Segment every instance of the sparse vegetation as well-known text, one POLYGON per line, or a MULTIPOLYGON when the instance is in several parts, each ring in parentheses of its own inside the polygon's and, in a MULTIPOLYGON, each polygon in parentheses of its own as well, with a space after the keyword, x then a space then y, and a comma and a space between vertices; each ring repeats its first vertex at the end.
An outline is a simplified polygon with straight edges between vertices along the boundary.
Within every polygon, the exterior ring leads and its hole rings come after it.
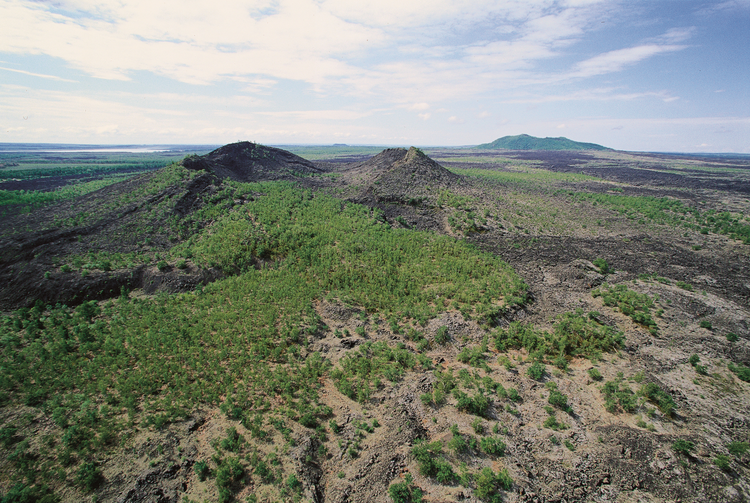
MULTIPOLYGON (((89 195, 78 209, 69 204, 41 210, 51 218, 24 230, 35 214, 15 216, 0 249, 2 271, 24 295, 37 290, 0 314, 0 401, 6 412, 0 425, 0 460, 4 465, 1 501, 48 501, 110 498, 125 487, 115 465, 142 456, 143 471, 126 477, 137 498, 146 499, 145 489, 159 491, 178 466, 175 483, 190 482, 183 500, 303 501, 311 493, 322 500, 345 487, 352 502, 388 496, 398 502, 472 497, 495 502, 514 486, 510 474, 549 454, 587 461, 580 466, 562 461, 556 468, 566 480, 581 474, 582 466, 610 470, 612 491, 630 491, 620 480, 642 480, 643 497, 671 493, 677 480, 653 476, 649 463, 633 463, 627 478, 590 451, 587 439, 599 438, 600 448, 646 438, 653 449, 673 449, 681 465, 690 468, 695 490, 717 495, 716 477, 746 477, 747 442, 734 442, 705 457, 702 447, 712 445, 693 415, 675 410, 677 404, 735 417, 750 378, 734 333, 744 325, 742 245, 726 246, 726 239, 743 239, 742 197, 720 199, 707 189, 701 198, 642 197, 664 189, 629 184, 626 177, 601 181, 626 153, 587 154, 554 164, 547 157, 468 151, 442 153, 453 174, 432 165, 429 176, 408 167, 402 180, 382 177, 387 167, 368 165, 354 173, 343 163, 284 171, 285 181, 241 182, 215 176, 199 156, 128 181, 133 190, 106 188, 107 198, 89 195), (696 324, 728 339, 698 340, 696 324), (395 463, 391 452, 408 441, 410 454, 395 463), (531 289, 501 257, 514 264, 534 284, 531 289), (620 284, 605 284, 585 260, 592 258, 597 271, 620 284), (709 275, 698 262, 707 256, 716 261, 709 275), (409 472, 432 479, 420 489, 409 472), (60 302, 52 293, 74 294, 81 296, 60 302), (52 244, 27 245, 52 236, 52 244)), ((244 154, 261 169, 275 154, 252 143, 244 154)), ((548 495, 542 473, 524 478, 524 490, 548 495)), ((744 432, 716 423, 721 438, 745 439, 744 432)), ((585 495, 597 490, 595 478, 578 477, 585 495)), ((408 159, 431 163, 424 152, 412 149, 408 159)), ((558 497, 571 500, 581 496, 561 485, 558 497)), ((632 163, 627 176, 643 168, 632 163)), ((708 169, 694 161, 689 170, 708 169)), ((321 149, 299 148, 318 156, 321 149)))
POLYGON ((611 272, 610 267, 606 260, 602 258, 596 258, 598 259, 594 259, 592 263, 599 269, 600 274, 605 275, 609 274, 611 272))
POLYGON ((680 453, 685 455, 689 455, 694 448, 694 443, 691 441, 682 439, 678 439, 672 443, 672 448, 675 452, 680 453))
POLYGON ((601 296, 605 306, 616 307, 624 314, 630 317, 633 321, 646 327, 653 333, 657 333, 657 325, 651 316, 651 310, 654 306, 654 300, 645 294, 641 294, 629 289, 624 285, 619 285, 611 286, 605 283, 599 288, 592 291, 592 296, 597 297, 601 296))

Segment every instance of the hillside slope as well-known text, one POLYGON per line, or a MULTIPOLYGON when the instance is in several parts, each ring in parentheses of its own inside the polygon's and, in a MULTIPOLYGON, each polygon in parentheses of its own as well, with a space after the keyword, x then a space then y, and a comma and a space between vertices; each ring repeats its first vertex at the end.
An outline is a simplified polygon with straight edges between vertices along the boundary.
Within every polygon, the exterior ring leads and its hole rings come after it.
POLYGON ((562 151, 571 150, 612 150, 597 144, 591 143, 577 142, 563 137, 551 138, 553 137, 539 138, 524 134, 513 136, 506 136, 495 140, 489 143, 481 144, 475 147, 481 149, 496 149, 519 150, 558 150, 562 151))
MULTIPOLYGON (((196 502, 201 501, 428 502, 670 501, 739 503, 750 500, 750 245, 750 202, 739 193, 687 193, 679 187, 662 188, 671 178, 633 185, 580 174, 599 158, 542 153, 552 171, 500 153, 455 151, 436 162, 417 149, 389 149, 361 163, 307 164, 270 149, 235 144, 61 206, 36 213, 3 228, 1 270, 23 297, 5 287, 0 331, 0 501, 196 502), (120 277, 124 288, 95 286, 120 277)), ((747 169, 735 166, 721 175, 741 180, 747 169)), ((620 158, 605 157, 600 169, 619 169, 620 158)))
POLYGON ((220 276, 222 272, 212 269, 189 267, 178 275, 168 269, 154 270, 159 254, 164 253, 202 229, 211 218, 210 211, 225 210, 242 201, 229 199, 234 182, 297 180, 322 173, 311 162, 283 150, 247 142, 240 142, 221 147, 203 156, 188 156, 179 163, 117 183, 77 199, 41 209, 33 213, 6 219, 0 227, 0 310, 4 311, 32 305, 36 302, 77 304, 90 299, 104 299, 118 296, 121 289, 148 288, 146 290, 185 291, 220 276))

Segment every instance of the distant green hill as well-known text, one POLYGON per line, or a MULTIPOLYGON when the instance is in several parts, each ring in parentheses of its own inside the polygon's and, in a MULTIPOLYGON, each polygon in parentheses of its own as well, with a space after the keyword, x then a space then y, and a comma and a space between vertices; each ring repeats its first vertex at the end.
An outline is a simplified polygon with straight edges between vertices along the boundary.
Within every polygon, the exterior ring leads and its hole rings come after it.
POLYGON ((573 141, 563 137, 551 138, 539 138, 524 134, 513 136, 506 136, 489 143, 478 145, 477 148, 486 149, 530 150, 612 150, 608 148, 597 144, 579 142, 573 141))

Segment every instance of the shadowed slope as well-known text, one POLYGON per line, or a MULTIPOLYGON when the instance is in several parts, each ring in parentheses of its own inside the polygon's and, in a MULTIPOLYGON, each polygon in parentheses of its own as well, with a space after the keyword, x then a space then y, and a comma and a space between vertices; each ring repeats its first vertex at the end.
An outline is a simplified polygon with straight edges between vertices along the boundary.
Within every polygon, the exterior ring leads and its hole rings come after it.
POLYGON ((323 172, 309 161, 287 151, 250 142, 238 142, 221 147, 203 156, 189 156, 182 161, 183 166, 189 169, 198 170, 202 169, 215 173, 218 177, 247 182, 294 179, 300 176, 307 176, 323 172))

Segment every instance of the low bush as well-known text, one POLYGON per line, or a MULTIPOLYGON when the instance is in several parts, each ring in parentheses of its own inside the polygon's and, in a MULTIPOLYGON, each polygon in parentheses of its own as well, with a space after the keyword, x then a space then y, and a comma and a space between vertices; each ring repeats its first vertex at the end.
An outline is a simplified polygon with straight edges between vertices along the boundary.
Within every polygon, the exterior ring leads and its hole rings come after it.
POLYGON ((97 488, 105 480, 97 463, 91 462, 87 462, 82 464, 76 475, 76 482, 85 491, 90 492, 97 488))
POLYGON ((194 464, 194 470, 200 481, 205 481, 210 474, 210 468, 205 460, 200 460, 194 464))
POLYGON ((541 362, 535 362, 528 368, 527 373, 532 379, 537 380, 541 380, 545 373, 545 367, 541 362))
POLYGON ((735 441, 730 443, 726 446, 728 451, 733 455, 739 457, 744 456, 750 449, 750 445, 748 442, 740 441, 735 441))
POLYGON ((567 429, 568 427, 567 425, 557 420, 556 416, 550 415, 543 424, 544 427, 557 431, 567 429))
POLYGON ((592 291, 592 296, 597 297, 601 296, 605 305, 612 307, 616 307, 624 314, 630 317, 633 321, 646 327, 654 333, 657 329, 657 325, 651 316, 651 310, 654 306, 654 300, 646 294, 640 294, 627 288, 626 286, 621 284, 613 286, 604 283, 601 287, 592 291))
POLYGON ((595 381, 601 381, 603 378, 602 374, 600 373, 598 369, 594 368, 592 368, 588 370, 588 374, 591 379, 595 381))
POLYGON ((450 341, 450 337, 446 326, 442 326, 436 331, 435 338, 435 342, 441 345, 445 345, 450 341))
POLYGON ((505 455, 506 445, 501 439, 493 437, 485 437, 480 440, 480 447, 482 451, 490 455, 501 456, 505 455))
POLYGON ((630 413, 634 412, 637 406, 637 398, 628 385, 624 382, 622 378, 618 378, 613 381, 608 381, 603 385, 601 390, 605 399, 605 408, 612 413, 616 412, 618 408, 626 412, 630 413))
POLYGON ((420 473, 425 476, 435 478, 440 484, 448 484, 452 482, 456 479, 456 475, 450 463, 446 461, 442 455, 442 443, 438 441, 429 444, 422 441, 415 444, 411 451, 417 462, 420 473))
POLYGON ((479 416, 486 417, 488 413, 488 408, 490 404, 489 398, 481 393, 478 393, 473 396, 470 396, 463 392, 457 389, 453 389, 453 395, 457 402, 456 407, 460 410, 479 416))
POLYGON ((490 467, 484 467, 475 479, 476 485, 475 494, 480 500, 492 503, 502 503, 502 497, 499 491, 512 489, 513 481, 505 468, 496 474, 490 467))
POLYGON ((592 263, 599 269, 600 274, 605 275, 606 275, 611 272, 610 266, 609 265, 605 259, 601 258, 595 258, 592 263))
POLYGON ((660 388, 656 383, 647 383, 640 389, 640 394, 657 405, 662 412, 667 416, 671 416, 675 406, 675 404, 671 396, 660 388))
POLYGON ((225 503, 231 501, 234 497, 234 487, 240 483, 244 476, 245 471, 238 458, 234 457, 227 457, 220 462, 216 472, 216 483, 219 493, 219 503, 225 503))
POLYGON ((739 379, 746 382, 750 382, 750 367, 746 367, 742 365, 735 365, 729 362, 728 369, 737 375, 739 379))
POLYGON ((413 483, 413 477, 408 473, 405 474, 404 481, 391 484, 388 490, 389 495, 394 503, 421 503, 422 499, 422 490, 413 483))
POLYGON ((495 348, 500 351, 505 351, 510 348, 525 348, 530 354, 555 357, 555 364, 564 368, 568 364, 564 356, 588 356, 619 348, 624 341, 624 337, 622 333, 611 327, 601 324, 597 320, 587 317, 582 309, 578 309, 574 312, 564 313, 558 316, 552 333, 535 329, 532 325, 525 325, 513 321, 508 328, 498 330, 493 334, 495 348))
POLYGON ((675 452, 687 455, 694 449, 694 444, 692 441, 681 439, 679 439, 672 443, 672 448, 675 452))
POLYGON ((714 458, 713 463, 723 471, 730 471, 730 461, 731 461, 729 457, 723 454, 719 454, 714 458))

